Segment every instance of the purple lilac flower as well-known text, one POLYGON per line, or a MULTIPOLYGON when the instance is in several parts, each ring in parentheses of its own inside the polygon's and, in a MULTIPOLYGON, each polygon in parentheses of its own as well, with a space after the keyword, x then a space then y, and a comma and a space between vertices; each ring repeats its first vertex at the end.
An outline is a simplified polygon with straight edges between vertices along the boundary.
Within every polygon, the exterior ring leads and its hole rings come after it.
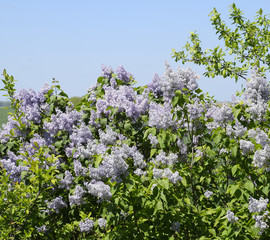
POLYGON ((20 182, 21 178, 21 172, 24 171, 28 171, 28 167, 24 166, 17 166, 17 160, 20 160, 20 156, 16 156, 13 152, 10 151, 7 153, 9 158, 0 160, 0 161, 2 164, 3 168, 5 168, 7 173, 7 175, 11 175, 8 177, 14 182, 20 182))
POLYGON ((57 213, 59 213, 59 209, 61 209, 67 207, 67 204, 63 201, 62 196, 58 197, 57 197, 51 201, 48 205, 48 208, 52 209, 57 213))
POLYGON ((101 76, 107 79, 110 79, 113 73, 114 73, 112 68, 113 67, 109 66, 102 65, 101 70, 102 68, 102 72, 101 76))
POLYGON ((254 151, 255 149, 255 147, 253 143, 249 141, 243 140, 241 138, 240 143, 240 148, 242 152, 243 155, 247 155, 249 153, 254 151))
POLYGON ((228 210, 227 213, 226 218, 227 218, 229 222, 233 223, 239 220, 239 218, 237 217, 235 217, 234 213, 232 211, 228 210))
POLYGON ((110 187, 103 182, 101 181, 97 181, 93 180, 89 183, 84 183, 89 193, 94 196, 99 198, 98 202, 108 201, 112 196, 112 193, 110 191, 110 187))
POLYGON ((263 77, 262 77, 257 68, 253 68, 251 74, 251 79, 249 80, 247 80, 246 84, 247 88, 244 94, 246 100, 250 100, 252 102, 256 104, 261 101, 266 102, 268 102, 270 94, 270 90, 268 81, 263 77))
POLYGON ((67 169, 65 172, 65 176, 61 181, 60 179, 60 183, 59 188, 70 189, 71 185, 73 182, 74 177, 72 175, 67 169))
POLYGON ((20 102, 19 110, 23 112, 26 115, 22 118, 26 118, 23 120, 26 124, 28 121, 32 121, 35 123, 39 123, 41 119, 41 113, 44 109, 46 110, 44 94, 46 94, 50 89, 49 85, 46 84, 38 93, 31 89, 27 91, 27 90, 23 89, 17 92, 19 93, 15 94, 15 99, 19 100, 20 102))
POLYGON ((69 195, 69 198, 70 206, 77 205, 85 204, 84 203, 83 196, 85 193, 85 192, 81 186, 77 185, 75 188, 75 190, 73 194, 74 195, 69 195))
POLYGON ((148 140, 149 139, 151 144, 154 146, 156 146, 159 142, 156 136, 152 135, 152 134, 151 132, 148 136, 148 140))
POLYGON ((253 215, 253 219, 255 220, 255 228, 259 228, 260 230, 261 231, 257 234, 261 235, 269 226, 266 222, 269 218, 269 212, 267 211, 262 215, 253 215))
POLYGON ((204 195, 206 198, 210 198, 213 194, 213 192, 208 190, 204 193, 204 195))
POLYGON ((187 104, 187 105, 189 116, 190 121, 192 121, 201 117, 203 112, 205 111, 204 106, 204 105, 197 100, 192 104, 187 104))
POLYGON ((118 135, 115 131, 111 130, 113 129, 107 125, 106 128, 106 132, 105 132, 100 129, 98 130, 100 139, 100 142, 105 145, 112 145, 116 142, 118 135))
POLYGON ((257 144, 259 144, 263 147, 264 147, 270 143, 270 141, 267 134, 262 130, 257 128, 258 129, 250 129, 248 132, 249 139, 250 138, 254 138, 257 144))
POLYGON ((180 223, 178 222, 173 222, 171 228, 173 231, 179 232, 180 228, 180 223))
POLYGON ((67 107, 66 110, 66 112, 63 112, 58 109, 56 110, 56 114, 52 114, 50 122, 45 122, 44 124, 44 128, 52 137, 56 135, 60 130, 66 131, 72 134, 74 126, 77 124, 81 123, 81 119, 82 113, 75 110, 73 110, 67 107))
POLYGON ((128 83, 132 81, 135 78, 131 75, 133 74, 128 73, 121 64, 117 69, 116 72, 118 76, 118 78, 124 82, 124 83, 128 83))
POLYGON ((270 152, 270 146, 268 145, 267 145, 261 150, 257 150, 254 155, 253 160, 253 162, 252 162, 254 166, 260 168, 266 167, 268 168, 265 170, 269 171, 270 170, 269 168, 270 152))
POLYGON ((165 152, 163 151, 161 151, 156 157, 156 158, 151 161, 157 166, 162 165, 167 165, 171 166, 175 164, 176 162, 177 164, 178 159, 179 159, 177 154, 173 153, 170 153, 170 154, 166 156, 165 152))
POLYGON ((269 201, 268 199, 263 199, 261 196, 259 200, 255 199, 251 197, 250 196, 249 203, 249 208, 248 206, 249 212, 253 213, 254 212, 260 213, 261 211, 266 210, 267 206, 267 205, 269 201))
POLYGON ((80 161, 76 160, 74 160, 74 171, 76 176, 85 176, 87 171, 88 171, 87 168, 83 167, 80 161))
POLYGON ((102 218, 99 218, 98 220, 98 224, 100 228, 105 229, 107 224, 107 220, 102 218))
POLYGON ((87 218, 83 219, 85 220, 79 222, 79 227, 81 232, 89 232, 93 229, 94 223, 94 221, 87 218))
POLYGON ((85 123, 82 123, 80 127, 78 127, 74 128, 72 134, 70 136, 71 146, 77 146, 86 143, 90 139, 92 139, 92 134, 88 126, 85 125, 85 123))
POLYGON ((166 129, 170 127, 174 127, 175 125, 174 121, 172 120, 173 118, 173 116, 171 112, 171 107, 169 103, 165 103, 163 107, 162 105, 152 102, 150 103, 149 114, 149 120, 148 125, 152 127, 156 127, 160 129, 166 129))

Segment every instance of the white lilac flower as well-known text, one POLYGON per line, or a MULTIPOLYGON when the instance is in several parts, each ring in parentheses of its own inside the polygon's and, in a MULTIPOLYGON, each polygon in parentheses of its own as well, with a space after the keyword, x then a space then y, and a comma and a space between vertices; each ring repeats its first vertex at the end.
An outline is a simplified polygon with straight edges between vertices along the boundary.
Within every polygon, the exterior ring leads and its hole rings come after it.
POLYGON ((175 124, 173 120, 173 116, 171 112, 171 106, 169 103, 165 103, 163 106, 154 102, 152 102, 150 103, 149 112, 149 120, 148 125, 152 127, 156 127, 160 129, 166 129, 170 127, 173 127, 175 124))
POLYGON ((110 191, 110 187, 103 182, 101 181, 95 181, 93 180, 89 183, 84 183, 89 193, 94 196, 99 198, 98 202, 106 201, 110 199, 112 197, 112 193, 110 191))
POLYGON ((143 171, 142 169, 138 168, 134 171, 135 176, 136 175, 141 176, 146 176, 147 175, 147 171, 143 171))
POLYGON ((83 196, 85 193, 85 192, 81 186, 77 185, 73 194, 74 195, 69 195, 69 198, 70 206, 76 205, 80 205, 84 203, 83 196))
POLYGON ((206 198, 210 198, 213 194, 213 192, 208 190, 204 193, 204 195, 206 198))
POLYGON ((102 218, 99 218, 98 220, 98 224, 100 228, 105 229, 107 224, 107 220, 102 218))
POLYGON ((65 176, 64 178, 60 180, 60 183, 59 188, 64 188, 68 190, 73 182, 74 177, 72 175, 67 169, 65 172, 65 176))
POLYGON ((267 199, 263 199, 261 196, 259 200, 255 199, 251 197, 250 198, 249 202, 249 206, 248 208, 251 213, 254 212, 258 212, 258 213, 264 210, 266 210, 267 206, 269 200, 267 199))
MULTIPOLYGON (((267 167, 269 166, 270 154, 270 146, 268 145, 267 145, 261 150, 257 150, 254 155, 253 160, 252 162, 254 166, 260 168, 267 167)), ((268 171, 268 167, 266 170, 268 171)))
POLYGON ((243 155, 247 155, 249 153, 255 150, 255 147, 253 143, 249 141, 243 140, 241 138, 240 143, 240 148, 243 154, 243 155))
POLYGON ((152 135, 152 134, 151 132, 148 136, 148 140, 149 139, 151 144, 154 146, 156 146, 159 142, 156 136, 152 135))
POLYGON ((262 130, 257 128, 258 129, 250 129, 248 132, 249 139, 250 138, 254 138, 257 144, 259 144, 263 147, 264 147, 270 143, 270 141, 267 134, 262 130))
POLYGON ((170 153, 170 154, 166 156, 165 152, 163 151, 161 151, 156 157, 155 159, 152 159, 152 161, 156 166, 163 165, 167 165, 171 166, 175 164, 176 164, 179 159, 177 154, 173 153, 170 153))
POLYGON ((67 204, 63 201, 62 196, 58 197, 57 197, 51 201, 48 205, 48 208, 52 209, 57 213, 59 213, 59 211, 62 207, 63 208, 67 207, 67 204))
POLYGON ((106 128, 106 132, 105 132, 100 129, 99 129, 98 133, 99 131, 100 142, 105 145, 112 145, 116 142, 118 134, 112 130, 112 128, 107 125, 106 128))
POLYGON ((269 218, 269 212, 267 211, 262 215, 253 215, 253 219, 255 220, 255 227, 260 229, 259 235, 260 235, 269 227, 267 223, 266 224, 266 220, 270 219, 269 218))
POLYGON ((52 114, 51 116, 51 120, 49 122, 45 122, 44 125, 44 129, 53 137, 61 130, 69 132, 71 135, 75 126, 81 123, 82 112, 79 112, 68 107, 67 107, 65 111, 65 112, 60 111, 62 110, 56 109, 56 114, 52 114))
POLYGON ((173 231, 179 232, 180 228, 180 223, 178 222, 173 222, 171 228, 173 231))
POLYGON ((269 84, 267 80, 260 74, 257 68, 253 68, 251 74, 251 79, 247 80, 246 84, 247 88, 244 94, 246 100, 250 100, 251 102, 256 104, 260 101, 268 102, 270 94, 269 84))
POLYGON ((85 219, 83 220, 85 221, 80 221, 79 223, 79 227, 81 232, 89 232, 93 229, 94 223, 94 221, 87 218, 85 219))
POLYGON ((234 213, 232 211, 228 210, 227 213, 226 218, 227 218, 229 222, 233 223, 237 221, 238 221, 239 218, 237 217, 235 217, 234 213))
POLYGON ((37 232, 39 233, 44 232, 45 234, 48 230, 46 226, 47 225, 42 225, 41 227, 37 227, 36 225, 37 232))

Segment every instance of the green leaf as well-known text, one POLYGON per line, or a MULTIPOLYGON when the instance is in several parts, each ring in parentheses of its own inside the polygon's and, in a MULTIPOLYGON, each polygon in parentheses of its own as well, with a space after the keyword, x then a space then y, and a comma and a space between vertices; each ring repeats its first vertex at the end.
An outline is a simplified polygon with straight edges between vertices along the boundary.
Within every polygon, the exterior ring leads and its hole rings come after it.
POLYGON ((254 193, 254 185, 252 181, 247 181, 244 185, 244 187, 252 193, 254 193))
POLYGON ((165 178, 158 181, 158 182, 161 187, 165 189, 169 189, 169 182, 168 178, 165 178))
POLYGON ((234 165, 232 169, 231 168, 232 174, 234 177, 239 167, 239 165, 234 165))

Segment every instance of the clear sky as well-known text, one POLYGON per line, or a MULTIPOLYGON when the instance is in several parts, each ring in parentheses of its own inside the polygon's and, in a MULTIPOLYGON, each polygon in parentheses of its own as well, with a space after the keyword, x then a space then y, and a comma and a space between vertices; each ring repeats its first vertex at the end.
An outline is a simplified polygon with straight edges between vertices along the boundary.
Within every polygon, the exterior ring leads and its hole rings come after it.
MULTIPOLYGON (((174 69, 179 65, 185 68, 189 66, 188 64, 175 63, 171 56, 173 48, 180 51, 188 40, 189 32, 196 31, 199 35, 205 49, 214 47, 220 44, 215 34, 208 15, 214 7, 221 13, 221 17, 228 23, 229 6, 234 2, 244 13, 247 18, 253 20, 257 11, 262 8, 265 14, 270 14, 270 0, 238 0, 232 1, 204 0, 191 0, 187 1, 177 0, 139 0, 135 1, 103 0, 98 1, 86 0, 0 0, 0 73, 5 69, 18 80, 16 84, 16 89, 31 88, 37 91, 46 83, 51 83, 52 77, 59 81, 62 88, 70 97, 84 95, 89 87, 95 83, 101 72, 101 64, 112 66, 115 70, 119 65, 123 65, 128 72, 132 73, 139 85, 145 85, 150 83, 155 73, 162 75, 164 71, 164 62, 168 61, 174 69)), ((200 87, 218 100, 231 100, 232 94, 241 89, 242 81, 237 84, 232 80, 220 78, 209 79, 202 76, 203 68, 190 65, 201 77, 198 81, 200 87)), ((5 100, 1 93, 0 100, 5 100)), ((3 86, 1 81, 0 88, 3 86)))

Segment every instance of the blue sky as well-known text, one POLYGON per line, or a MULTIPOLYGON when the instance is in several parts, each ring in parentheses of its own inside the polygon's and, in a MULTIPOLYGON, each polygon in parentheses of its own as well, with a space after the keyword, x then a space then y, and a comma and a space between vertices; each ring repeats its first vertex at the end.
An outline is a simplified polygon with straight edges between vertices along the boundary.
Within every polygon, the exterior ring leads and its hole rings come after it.
MULTIPOLYGON (((269 0, 208 1, 196 0, 183 1, 179 0, 120 1, 62 0, 0 0, 0 27, 1 31, 0 44, 0 73, 5 69, 18 80, 16 84, 16 89, 31 88, 37 91, 46 83, 50 83, 53 77, 60 82, 62 89, 70 96, 83 96, 89 87, 95 83, 101 72, 101 64, 112 66, 115 70, 120 64, 124 66, 127 71, 133 74, 139 86, 150 83, 155 73, 162 75, 164 71, 164 62, 168 61, 174 69, 179 65, 185 68, 189 66, 201 76, 198 81, 200 88, 212 95, 218 100, 230 100, 236 89, 240 90, 242 82, 236 84, 233 80, 220 78, 209 79, 202 76, 203 68, 188 64, 175 63, 171 57, 172 49, 181 50, 188 40, 189 32, 196 31, 199 35, 205 49, 214 47, 220 44, 215 34, 208 15, 214 7, 220 12, 223 19, 228 23, 229 6, 234 2, 244 13, 247 18, 252 20, 259 8, 263 9, 265 14, 270 14, 270 4, 269 0)), ((1 93, 0 100, 5 100, 1 93)), ((0 87, 4 86, 0 82, 0 87)))

